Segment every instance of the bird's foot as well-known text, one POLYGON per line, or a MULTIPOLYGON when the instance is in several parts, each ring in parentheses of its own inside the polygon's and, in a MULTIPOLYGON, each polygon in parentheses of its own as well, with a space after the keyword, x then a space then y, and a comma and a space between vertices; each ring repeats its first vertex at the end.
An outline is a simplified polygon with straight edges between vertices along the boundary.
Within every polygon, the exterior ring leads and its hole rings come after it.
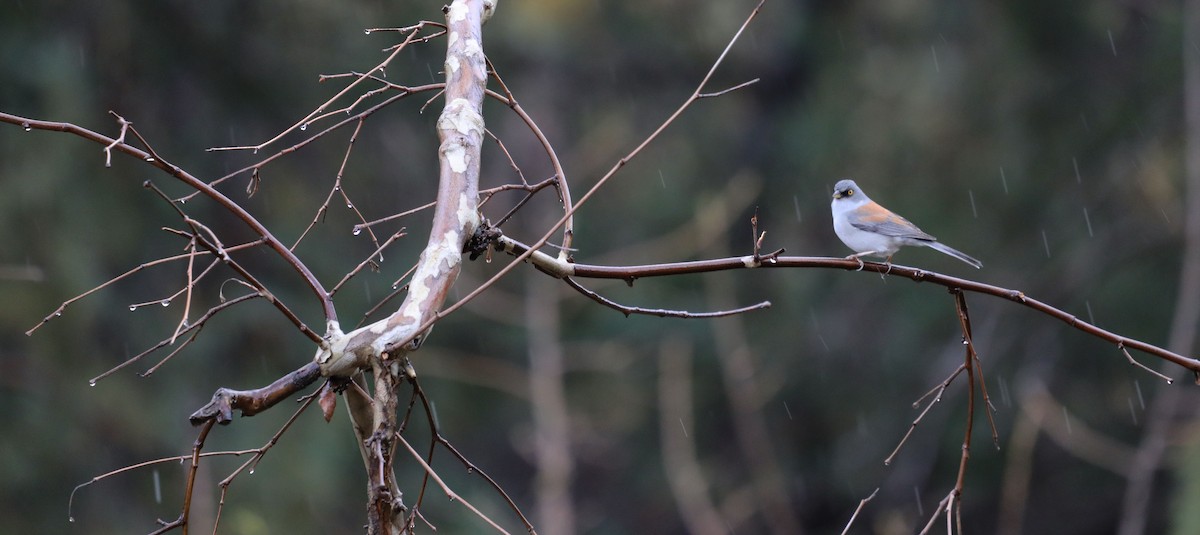
POLYGON ((845 259, 850 260, 855 260, 858 264, 858 268, 854 271, 862 271, 865 266, 864 262, 862 261, 860 257, 867 254, 872 254, 869 252, 867 253, 860 253, 847 256, 845 259))

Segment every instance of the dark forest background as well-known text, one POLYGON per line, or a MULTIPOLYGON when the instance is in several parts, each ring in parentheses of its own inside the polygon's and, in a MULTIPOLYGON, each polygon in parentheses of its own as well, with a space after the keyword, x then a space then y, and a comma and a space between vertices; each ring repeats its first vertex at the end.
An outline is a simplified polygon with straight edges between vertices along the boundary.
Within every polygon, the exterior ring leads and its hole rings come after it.
MULTIPOLYGON (((1178 1, 846 2, 770 0, 718 73, 713 89, 761 77, 757 85, 698 103, 577 215, 576 259, 593 264, 638 264, 750 253, 750 216, 757 210, 768 248, 817 257, 849 254, 832 232, 828 204, 833 182, 848 175, 879 201, 985 264, 980 272, 927 249, 902 251, 894 261, 1020 290, 1108 329, 1158 345, 1168 345, 1178 304, 1200 296, 1178 294, 1185 226, 1184 54, 1193 43, 1178 1)), ((446 437, 505 488, 534 520, 569 511, 578 533, 686 533, 670 484, 679 434, 692 445, 706 492, 730 533, 767 533, 793 519, 813 533, 839 532, 860 500, 880 488, 857 522, 855 533, 913 533, 955 483, 966 406, 964 382, 952 385, 890 467, 882 463, 917 414, 911 403, 946 377, 963 358, 953 299, 941 287, 836 270, 757 270, 593 285, 619 303, 706 311, 771 300, 771 309, 716 321, 622 317, 527 268, 440 324, 414 361, 446 437), (539 502, 537 441, 548 423, 537 414, 545 350, 562 355, 571 494, 539 502), (668 411, 662 397, 674 386, 692 394, 688 413, 668 411)), ((128 307, 169 295, 185 281, 181 265, 153 269, 82 300, 29 338, 22 334, 63 301, 143 262, 178 252, 183 243, 159 229, 178 218, 141 185, 150 178, 176 194, 184 191, 148 166, 121 156, 105 169, 102 148, 73 137, 3 125, 0 134, 0 514, 6 533, 150 531, 155 518, 175 518, 184 468, 172 463, 122 474, 79 491, 69 524, 66 503, 72 487, 122 465, 189 452, 195 433, 186 418, 220 386, 259 387, 309 360, 314 348, 263 302, 248 304, 212 322, 194 345, 147 379, 137 376, 156 358, 88 387, 88 379, 171 334, 180 307, 128 307)), ((0 111, 73 123, 115 136, 111 109, 133 122, 160 154, 202 178, 216 178, 253 160, 251 154, 204 152, 209 147, 266 141, 342 87, 317 75, 370 69, 397 34, 362 30, 441 19, 440 2, 18 1, 0 7, 0 111)), ((968 532, 1109 533, 1132 514, 1151 534, 1200 532, 1200 447, 1191 377, 1171 387, 1128 364, 1118 349, 1007 301, 969 296, 976 340, 997 410, 999 452, 978 420, 962 510, 968 532), (1142 496, 1126 496, 1134 483, 1149 465, 1153 478, 1142 496), (1167 445, 1161 458, 1137 456, 1157 440, 1167 445), (1148 499, 1144 514, 1131 512, 1137 497, 1148 499)), ((555 145, 578 196, 687 97, 752 7, 752 2, 505 0, 484 31, 486 52, 515 95, 555 145)), ((222 516, 223 533, 350 533, 363 523, 364 469, 341 410, 330 425, 308 412, 258 466, 232 484, 222 516)), ((436 186, 436 109, 415 96, 368 120, 342 182, 357 207, 371 220, 429 202, 436 186)), ((287 243, 296 239, 329 191, 350 134, 345 130, 263 169, 258 194, 246 200, 244 178, 226 186, 287 243)), ((351 231, 354 215, 337 204, 297 252, 330 285, 374 248, 351 231)), ((337 298, 342 318, 359 318, 412 263, 428 229, 426 214, 379 227, 410 230, 378 272, 361 276, 337 298)), ((488 101, 484 117, 533 181, 552 175, 531 135, 507 108, 488 101)), ((213 432, 211 450, 257 448, 283 424, 292 408, 280 408, 213 432)), ((443 454, 434 465, 465 499, 520 532, 495 492, 443 454)), ((437 80, 445 42, 435 41, 399 59, 386 75, 400 84, 437 80)), ((312 323, 321 317, 298 280, 263 254, 264 277, 312 323)), ((221 459, 202 465, 195 507, 199 530, 217 506, 215 485, 241 460, 221 459)), ((436 493, 423 513, 444 533, 484 532, 477 519, 436 493)), ((560 212, 546 193, 505 230, 532 242, 560 212)), ((515 180, 507 160, 491 142, 484 147, 483 188, 515 180)), ((464 264, 460 297, 498 269, 501 259, 464 264)), ((241 228, 212 205, 192 208, 235 237, 241 228)), ((1194 355, 1195 324, 1175 326, 1176 351, 1194 355)), ((495 219, 519 198, 499 195, 484 214, 495 219)), ((419 467, 400 469, 416 482, 419 467)))

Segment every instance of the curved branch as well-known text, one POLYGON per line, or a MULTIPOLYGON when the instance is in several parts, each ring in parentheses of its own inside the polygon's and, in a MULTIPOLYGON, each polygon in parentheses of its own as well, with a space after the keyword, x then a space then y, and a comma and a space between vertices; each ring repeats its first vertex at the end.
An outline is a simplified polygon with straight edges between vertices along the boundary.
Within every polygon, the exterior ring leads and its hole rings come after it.
POLYGON ((503 102, 519 116, 526 124, 542 146, 547 155, 554 170, 554 177, 564 211, 568 214, 563 225, 563 233, 562 248, 559 255, 560 260, 567 260, 573 239, 573 205, 566 175, 555 150, 538 125, 519 104, 514 96, 497 72, 493 67, 491 73, 501 87, 504 92, 503 96, 488 90, 488 95, 503 102))
POLYGON ((0 112, 0 122, 19 125, 28 130, 34 129, 69 133, 105 146, 106 151, 116 150, 139 159, 157 168, 210 198, 248 226, 301 276, 321 303, 328 326, 337 326, 337 316, 333 303, 328 293, 310 270, 289 248, 277 239, 264 225, 237 203, 202 180, 174 165, 169 163, 150 152, 144 151, 126 143, 70 123, 36 120, 0 112))

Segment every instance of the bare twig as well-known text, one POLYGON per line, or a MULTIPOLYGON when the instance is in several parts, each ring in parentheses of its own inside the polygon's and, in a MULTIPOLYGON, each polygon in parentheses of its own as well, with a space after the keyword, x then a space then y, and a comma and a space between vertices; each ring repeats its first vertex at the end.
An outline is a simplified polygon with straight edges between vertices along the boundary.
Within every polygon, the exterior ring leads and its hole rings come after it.
POLYGON ((421 456, 399 433, 394 436, 410 453, 415 460, 420 464, 425 471, 442 489, 448 498, 452 501, 458 501, 500 533, 508 534, 508 532, 501 527, 471 504, 464 498, 453 491, 438 475, 421 456))
MULTIPOLYGON (((221 515, 229 487, 239 474, 248 469, 252 475, 258 464, 270 449, 276 444, 282 436, 294 423, 298 418, 317 398, 316 392, 301 399, 301 404, 293 414, 267 442, 255 450, 246 450, 246 452, 253 453, 252 457, 244 462, 219 483, 220 493, 214 525, 214 534, 219 526, 221 515)), ((330 382, 326 382, 325 388, 329 386, 330 382)))
MULTIPOLYGON (((253 231, 277 254, 300 275, 320 302, 328 325, 336 324, 337 316, 332 302, 324 288, 303 262, 274 236, 260 221, 235 202, 208 184, 185 171, 125 142, 113 139, 85 128, 69 123, 35 120, 0 112, 0 122, 21 125, 28 128, 69 133, 106 146, 110 150, 116 150, 139 159, 163 171, 213 200, 224 209, 239 219, 253 231)), ((320 336, 315 336, 315 342, 322 343, 320 336)), ((53 315, 61 315, 61 309, 53 315)))
POLYGON ((867 503, 873 499, 879 491, 878 487, 868 496, 861 500, 841 533, 842 535, 846 535, 853 524, 858 515, 867 503))
POLYGON ((187 480, 185 486, 185 494, 180 515, 176 520, 169 522, 160 521, 161 527, 152 533, 152 535, 164 533, 178 527, 186 535, 189 527, 188 523, 196 476, 202 449, 208 434, 211 430, 214 422, 210 421, 203 426, 194 442, 193 451, 190 459, 191 463, 189 467, 187 480))
POLYGON ((372 259, 377 258, 382 260, 382 250, 388 247, 396 240, 406 235, 406 231, 402 228, 387 239, 384 243, 380 245, 376 242, 378 246, 376 250, 343 277, 330 291, 331 295, 336 294, 339 289, 365 267, 372 262, 372 259))
MULTIPOLYGON (((461 453, 442 435, 435 419, 432 406, 415 375, 408 377, 408 379, 414 390, 414 397, 421 402, 432 436, 432 441, 449 451, 470 473, 478 474, 482 478, 505 500, 508 506, 519 518, 528 532, 532 535, 536 535, 536 531, 525 515, 512 499, 494 479, 476 465, 470 461, 461 453)), ((424 484, 420 495, 424 495, 424 484)), ((418 497, 418 508, 422 498, 418 497)), ((412 407, 410 403, 410 411, 412 407)))
POLYGON ((661 317, 686 318, 690 319, 723 317, 768 308, 772 305, 768 300, 749 306, 732 309, 707 312, 693 312, 682 310, 654 309, 632 306, 621 305, 581 285, 570 277, 564 277, 564 282, 569 286, 585 296, 605 306, 621 312, 627 317, 633 314, 647 315, 661 317))
MULTIPOLYGON (((407 45, 422 40, 418 38, 421 30, 432 23, 422 22, 405 29, 407 35, 404 41, 400 45, 393 48, 391 54, 379 64, 364 75, 359 77, 321 105, 291 126, 270 139, 257 145, 218 147, 207 149, 211 151, 225 151, 248 150, 256 152, 278 141, 291 132, 307 130, 311 123, 319 121, 333 113, 326 114, 325 111, 336 101, 348 94, 360 84, 369 79, 368 76, 377 72, 382 73, 390 62, 396 58, 407 45)), ((352 108, 344 108, 336 112, 348 112, 352 108)), ((444 29, 440 33, 444 33, 444 29)))
POLYGON ((943 393, 956 378, 960 374, 966 369, 965 365, 960 365, 957 369, 938 386, 932 389, 912 404, 914 408, 918 407, 928 396, 934 395, 932 400, 911 423, 908 430, 890 454, 883 461, 884 465, 890 465, 903 446, 910 437, 920 422, 931 409, 941 401, 943 393))

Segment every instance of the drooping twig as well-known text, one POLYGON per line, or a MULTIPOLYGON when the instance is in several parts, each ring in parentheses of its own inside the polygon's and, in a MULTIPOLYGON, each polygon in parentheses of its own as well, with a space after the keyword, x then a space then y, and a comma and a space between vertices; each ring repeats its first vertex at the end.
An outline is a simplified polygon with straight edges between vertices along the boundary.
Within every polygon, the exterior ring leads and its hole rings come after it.
POLYGON ((641 307, 622 305, 611 300, 583 286, 568 276, 562 280, 569 286, 585 296, 605 306, 623 313, 626 317, 635 314, 663 317, 686 318, 691 319, 724 317, 768 308, 772 305, 768 300, 749 306, 732 309, 707 312, 694 312, 683 310, 655 309, 641 307))

